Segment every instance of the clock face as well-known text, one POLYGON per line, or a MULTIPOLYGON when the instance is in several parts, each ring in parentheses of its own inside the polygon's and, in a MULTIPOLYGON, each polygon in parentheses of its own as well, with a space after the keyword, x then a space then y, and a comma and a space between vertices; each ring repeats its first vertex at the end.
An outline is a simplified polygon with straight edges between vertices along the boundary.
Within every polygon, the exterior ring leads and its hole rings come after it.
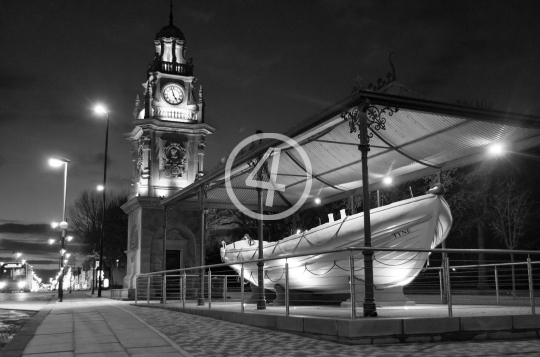
POLYGON ((169 84, 164 87, 164 88, 162 92, 164 98, 166 102, 172 105, 176 105, 182 102, 184 95, 183 89, 179 86, 175 84, 169 84))

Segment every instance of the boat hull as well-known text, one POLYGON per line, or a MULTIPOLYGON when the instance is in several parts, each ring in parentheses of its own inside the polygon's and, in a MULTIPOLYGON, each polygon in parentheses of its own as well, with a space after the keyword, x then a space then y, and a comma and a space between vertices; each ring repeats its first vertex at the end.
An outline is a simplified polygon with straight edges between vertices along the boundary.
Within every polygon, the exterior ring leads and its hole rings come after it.
MULTIPOLYGON (((350 251, 322 254, 317 252, 354 246, 359 247, 364 246, 364 218, 362 212, 314 228, 308 231, 288 237, 276 242, 263 242, 264 258, 278 258, 292 254, 306 253, 306 256, 268 261, 264 267, 264 280, 265 288, 274 290, 276 285, 285 287, 285 264, 287 260, 289 271, 289 289, 306 291, 321 294, 349 293, 350 251)), ((371 210, 372 247, 415 249, 434 248, 442 242, 448 234, 452 221, 450 210, 447 203, 441 196, 429 194, 371 210)), ((375 289, 383 289, 407 284, 420 272, 428 257, 428 253, 394 251, 374 252, 373 267, 375 289)), ((239 263, 231 266, 238 274, 244 265, 244 278, 257 286, 257 264, 249 261, 258 258, 258 242, 243 240, 228 245, 221 249, 222 260, 227 263, 239 263)), ((354 251, 354 275, 356 279, 364 280, 364 257, 360 251, 354 251)))

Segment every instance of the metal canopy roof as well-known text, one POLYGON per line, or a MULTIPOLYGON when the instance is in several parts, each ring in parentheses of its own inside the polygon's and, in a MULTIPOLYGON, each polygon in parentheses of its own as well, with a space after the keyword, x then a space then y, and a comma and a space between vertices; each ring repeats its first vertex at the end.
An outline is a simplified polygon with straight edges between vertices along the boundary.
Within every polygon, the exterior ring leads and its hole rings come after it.
MULTIPOLYGON (((368 158, 370 189, 375 190, 382 186, 381 180, 388 175, 397 183, 419 178, 435 172, 469 164, 485 158, 487 145, 497 142, 503 143, 514 151, 520 151, 540 144, 540 117, 493 111, 440 103, 421 99, 370 91, 358 91, 333 106, 302 122, 284 134, 298 142, 306 152, 312 166, 312 186, 303 208, 314 205, 314 198, 318 197, 325 203, 362 193, 361 153, 358 149, 358 132, 351 133, 348 122, 340 115, 354 107, 366 105, 382 110, 387 107, 397 112, 388 111, 382 115, 386 120, 385 130, 374 130, 374 125, 370 129, 374 136, 370 140, 371 147, 368 158)), ((231 185, 238 200, 247 208, 255 210, 257 206, 257 190, 246 185, 246 180, 254 169, 248 163, 264 154, 270 146, 282 148, 276 182, 285 185, 285 192, 275 191, 273 206, 267 211, 283 211, 295 204, 301 196, 306 184, 305 164, 297 151, 282 142, 271 139, 264 139, 243 150, 235 159, 232 172, 231 185)), ((235 208, 225 188, 225 167, 221 167, 169 198, 162 200, 163 205, 180 202, 197 204, 198 200, 197 192, 204 188, 207 196, 204 200, 205 208, 235 208)), ((264 195, 269 191, 263 189, 264 195)))

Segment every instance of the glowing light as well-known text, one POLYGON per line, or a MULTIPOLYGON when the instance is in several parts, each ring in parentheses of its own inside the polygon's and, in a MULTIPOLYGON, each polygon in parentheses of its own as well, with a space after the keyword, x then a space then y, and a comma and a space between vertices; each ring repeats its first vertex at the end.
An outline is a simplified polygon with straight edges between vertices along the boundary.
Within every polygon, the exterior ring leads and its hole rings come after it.
POLYGON ((69 253, 67 253, 65 254, 66 258, 68 258, 72 255, 69 253))
POLYGON ((66 164, 70 162, 68 159, 64 158, 54 157, 55 158, 50 158, 49 161, 48 160, 50 166, 55 167, 59 167, 63 164, 66 164))
POLYGON ((59 228, 63 230, 66 230, 68 227, 68 223, 65 221, 63 221, 59 223, 59 228))
POLYGON ((102 185, 98 185, 97 188, 98 191, 103 191, 104 190, 104 186, 102 185))
POLYGON ((51 239, 48 240, 48 242, 51 246, 55 241, 55 240, 51 238, 51 239))
POLYGON ((320 204, 321 202, 321 200, 318 196, 315 200, 316 205, 317 204, 320 204))
POLYGON ((51 226, 54 230, 55 229, 59 226, 59 223, 55 221, 54 220, 51 224, 51 226))
POLYGON ((392 183, 393 179, 391 177, 387 176, 383 178, 383 183, 386 185, 388 185, 392 183))
POLYGON ((22 264, 25 264, 26 262, 26 260, 22 260, 22 264))
POLYGON ((301 231, 299 228, 296 233, 296 234, 300 234, 301 232, 301 231))
POLYGON ((49 159, 49 165, 53 167, 58 167, 62 165, 62 161, 59 160, 54 158, 50 158, 52 159, 49 159))
POLYGON ((66 239, 69 243, 73 238, 73 236, 67 236, 66 239))
POLYGON ((103 105, 99 104, 94 107, 94 111, 99 114, 107 114, 107 110, 103 105))
POLYGON ((488 150, 491 155, 495 155, 496 156, 501 155, 504 151, 504 145, 500 143, 496 143, 489 146, 488 150))
POLYGON ((61 249, 60 251, 61 255, 64 255, 66 251, 65 249, 61 249))

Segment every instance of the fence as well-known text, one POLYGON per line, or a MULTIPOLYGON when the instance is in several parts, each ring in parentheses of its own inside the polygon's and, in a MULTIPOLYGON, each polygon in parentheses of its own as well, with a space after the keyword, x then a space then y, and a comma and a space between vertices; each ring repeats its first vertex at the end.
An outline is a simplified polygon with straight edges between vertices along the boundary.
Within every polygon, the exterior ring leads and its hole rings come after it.
POLYGON ((321 316, 341 315, 347 310, 349 319, 356 319, 356 311, 364 299, 364 262, 362 252, 369 250, 374 252, 374 272, 375 298, 378 305, 384 307, 399 306, 408 309, 429 306, 444 306, 448 316, 453 316, 455 307, 475 309, 477 305, 500 306, 527 306, 531 314, 535 314, 534 280, 540 280, 539 261, 532 262, 529 255, 539 255, 540 251, 526 251, 439 249, 353 248, 323 251, 317 255, 318 259, 309 261, 313 254, 294 254, 271 259, 244 260, 231 263, 141 274, 137 276, 136 301, 180 304, 184 308, 189 304, 199 306, 207 304, 210 310, 216 303, 220 308, 244 312, 245 306, 258 300, 256 262, 265 262, 264 275, 265 285, 267 298, 274 300, 271 306, 271 310, 287 316, 317 305, 321 316), (479 253, 502 256, 528 255, 525 262, 507 263, 496 260, 487 260, 487 264, 465 265, 463 260, 453 259, 451 264, 449 255, 477 254, 479 253), (443 253, 438 267, 428 266, 424 264, 430 253, 443 253), (215 274, 216 270, 232 266, 237 269, 238 274, 215 274), (347 309, 330 309, 345 305, 347 309))

